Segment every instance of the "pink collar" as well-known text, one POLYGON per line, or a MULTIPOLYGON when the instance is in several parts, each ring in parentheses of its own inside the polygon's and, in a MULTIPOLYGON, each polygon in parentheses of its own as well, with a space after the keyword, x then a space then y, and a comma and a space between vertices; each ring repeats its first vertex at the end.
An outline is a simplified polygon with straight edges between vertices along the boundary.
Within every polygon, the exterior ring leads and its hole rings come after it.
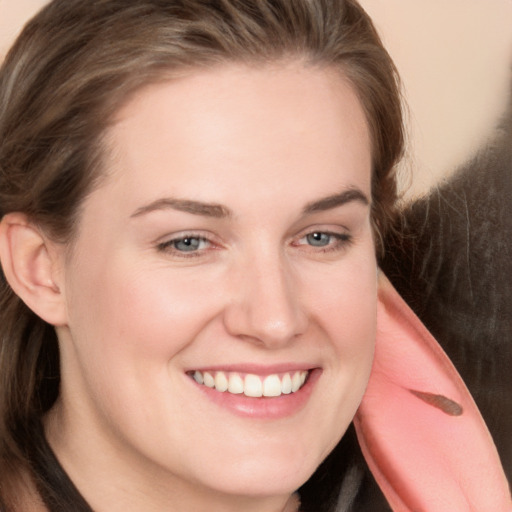
POLYGON ((354 421, 359 441, 368 464, 394 512, 485 512, 499 512, 512 511, 511 494, 496 449, 485 424, 469 392, 455 368, 436 341, 397 293, 385 276, 381 274, 379 281, 378 329, 374 365, 366 392, 354 421))

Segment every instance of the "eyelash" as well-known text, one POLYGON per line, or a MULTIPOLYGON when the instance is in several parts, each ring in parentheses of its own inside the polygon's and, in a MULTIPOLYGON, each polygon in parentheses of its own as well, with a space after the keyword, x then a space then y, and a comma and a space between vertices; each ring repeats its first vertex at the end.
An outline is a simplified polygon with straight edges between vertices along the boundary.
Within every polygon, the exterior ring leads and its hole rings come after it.
MULTIPOLYGON (((192 258, 202 256, 208 249, 216 247, 216 243, 202 235, 193 233, 187 233, 158 244, 157 249, 161 252, 169 253, 180 258, 192 258), (197 241, 199 248, 193 249, 189 251, 176 249, 176 244, 188 241, 197 241), (201 244, 207 244, 207 247, 200 248, 201 244)), ((296 241, 290 245, 297 247, 308 246, 315 252, 325 253, 343 250, 352 244, 353 240, 352 236, 347 233, 339 233, 330 231, 314 230, 303 235, 296 241), (321 235, 329 237, 328 245, 323 246, 317 246, 310 244, 300 242, 314 235, 321 235)))

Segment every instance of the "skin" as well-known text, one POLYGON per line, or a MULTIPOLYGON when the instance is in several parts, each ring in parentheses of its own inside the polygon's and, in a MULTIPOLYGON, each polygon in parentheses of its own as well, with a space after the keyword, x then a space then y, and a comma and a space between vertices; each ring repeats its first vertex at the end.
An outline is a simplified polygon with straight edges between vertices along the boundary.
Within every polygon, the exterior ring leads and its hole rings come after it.
POLYGON ((343 435, 361 400, 372 364, 376 317, 377 268, 370 219, 371 146, 363 111, 351 86, 337 72, 294 63, 253 67, 226 64, 140 90, 121 111, 108 135, 107 179, 86 199, 72 247, 51 246, 53 279, 63 307, 63 316, 57 327, 62 359, 62 387, 60 399, 45 421, 49 441, 70 476, 94 510, 197 511, 283 511, 292 492, 307 479, 343 435), (298 365, 318 370, 308 401, 291 414, 271 419, 242 416, 211 401, 187 374, 191 369, 245 365, 298 365), (170 198, 223 206, 195 212, 181 211, 170 198), (184 252, 176 241, 185 236, 198 238, 199 250, 184 252), (344 203, 321 200, 353 190, 344 203), (308 235, 315 232, 327 233, 319 246, 308 235))

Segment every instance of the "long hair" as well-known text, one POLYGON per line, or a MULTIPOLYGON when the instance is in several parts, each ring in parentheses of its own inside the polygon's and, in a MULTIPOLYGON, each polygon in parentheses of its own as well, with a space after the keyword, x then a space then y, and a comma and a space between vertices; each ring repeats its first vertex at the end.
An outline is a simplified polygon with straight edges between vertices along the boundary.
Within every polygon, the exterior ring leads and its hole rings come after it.
MULTIPOLYGON (((338 69, 351 82, 363 106, 371 136, 373 164, 372 189, 372 218, 377 244, 393 220, 396 198, 395 164, 403 152, 404 141, 399 83, 396 70, 365 11, 353 0, 87 0, 54 0, 26 25, 0 69, 0 217, 12 211, 23 212, 55 239, 66 243, 72 240, 83 199, 100 184, 104 173, 102 136, 114 121, 115 113, 141 87, 160 80, 169 80, 184 70, 212 66, 226 62, 261 64, 297 59, 308 65, 338 69)), ((14 475, 21 468, 34 474, 42 494, 50 496, 58 505, 67 483, 58 483, 58 466, 46 448, 40 430, 41 417, 53 406, 59 391, 59 350, 55 331, 25 306, 0 275, 0 476, 0 494, 7 496, 11 484, 4 475, 14 475), (51 477, 49 482, 41 476, 42 466, 51 477)), ((72 499, 59 505, 62 510, 80 510, 72 499)))

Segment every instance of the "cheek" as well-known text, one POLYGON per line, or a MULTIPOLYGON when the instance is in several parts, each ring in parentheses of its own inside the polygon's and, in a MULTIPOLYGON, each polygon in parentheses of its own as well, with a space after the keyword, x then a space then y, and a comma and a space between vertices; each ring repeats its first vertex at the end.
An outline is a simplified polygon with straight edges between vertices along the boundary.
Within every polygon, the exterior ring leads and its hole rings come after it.
POLYGON ((375 338, 377 303, 377 267, 371 246, 368 251, 354 253, 336 269, 322 288, 316 288, 316 309, 321 319, 321 323, 327 331, 332 344, 339 354, 348 360, 361 358, 366 359, 372 355, 375 338))
POLYGON ((133 356, 148 358, 171 357, 185 347, 196 335, 204 324, 215 314, 211 291, 205 284, 188 282, 168 275, 165 271, 139 272, 136 267, 117 265, 115 269, 111 268, 97 274, 86 276, 82 286, 76 287, 82 291, 75 301, 75 308, 77 325, 90 343, 97 345, 101 342, 101 351, 116 352, 116 356, 121 358, 133 356))
POLYGON ((173 389, 180 389, 182 373, 173 370, 180 369, 181 353, 192 345, 198 334, 216 313, 211 281, 194 283, 173 276, 164 268, 142 268, 118 257, 115 263, 86 266, 73 276, 73 295, 70 305, 71 319, 68 338, 63 345, 63 369, 66 374, 66 382, 72 395, 91 405, 91 416, 98 414, 110 425, 116 425, 116 435, 143 440, 147 418, 153 418, 156 424, 163 419, 155 416, 162 411, 167 411, 163 418, 175 418, 180 397, 169 392, 173 389))
POLYGON ((359 255, 342 267, 331 280, 328 291, 318 295, 317 310, 320 319, 319 323, 327 334, 331 351, 329 366, 325 370, 329 385, 327 400, 331 405, 334 416, 332 425, 336 432, 335 437, 339 435, 352 419, 366 389, 372 366, 376 334, 377 302, 377 269, 375 260, 371 251, 369 256, 359 255))

